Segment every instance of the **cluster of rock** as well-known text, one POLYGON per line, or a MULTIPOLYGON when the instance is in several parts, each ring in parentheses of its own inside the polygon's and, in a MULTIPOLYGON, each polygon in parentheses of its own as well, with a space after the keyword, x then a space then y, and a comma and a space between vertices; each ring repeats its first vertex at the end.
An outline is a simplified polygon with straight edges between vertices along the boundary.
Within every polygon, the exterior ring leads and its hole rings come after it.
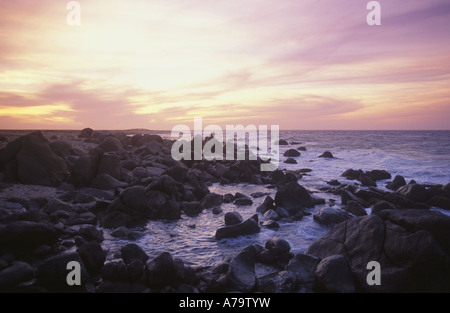
MULTIPOLYGON (((392 175, 382 170, 365 171, 349 169, 341 176, 351 180, 358 180, 361 184, 330 183, 323 190, 341 196, 342 207, 311 196, 310 192, 297 182, 302 174, 278 170, 265 176, 259 171, 261 161, 176 161, 169 155, 172 142, 155 135, 137 135, 132 137, 84 129, 78 137, 95 146, 89 151, 82 151, 61 140, 50 141, 38 131, 9 142, 0 152, 0 188, 16 183, 57 187, 57 197, 11 198, 0 203, 0 291, 37 292, 53 291, 108 292, 323 292, 363 292, 450 291, 450 217, 429 208, 434 207, 450 210, 450 186, 424 186, 411 181, 408 185, 402 176, 397 176, 387 184, 388 191, 377 188, 377 181, 390 179, 392 175), (114 261, 107 261, 107 253, 102 246, 104 235, 99 226, 115 229, 110 235, 133 240, 140 234, 128 229, 156 219, 175 220, 183 214, 190 217, 209 209, 219 213, 221 203, 233 203, 237 206, 253 205, 253 200, 244 194, 226 195, 210 193, 207 186, 214 182, 226 183, 243 182, 271 185, 277 189, 274 199, 262 193, 252 194, 253 198, 267 196, 253 216, 244 220, 237 211, 224 214, 224 227, 217 229, 216 240, 258 233, 262 226, 276 228, 280 220, 300 220, 309 213, 308 209, 323 204, 312 217, 319 223, 333 227, 326 234, 311 244, 304 254, 293 254, 288 242, 280 238, 272 238, 263 246, 254 244, 212 267, 192 268, 166 251, 152 259, 136 244, 124 245, 114 261), (66 281, 68 263, 73 261, 81 265, 82 286, 69 286, 66 281), (366 281, 367 263, 377 261, 381 266, 381 285, 369 286, 366 281), (274 270, 270 275, 257 276, 256 269, 260 264, 269 265, 274 270)), ((310 172, 304 168, 300 173, 310 172)))

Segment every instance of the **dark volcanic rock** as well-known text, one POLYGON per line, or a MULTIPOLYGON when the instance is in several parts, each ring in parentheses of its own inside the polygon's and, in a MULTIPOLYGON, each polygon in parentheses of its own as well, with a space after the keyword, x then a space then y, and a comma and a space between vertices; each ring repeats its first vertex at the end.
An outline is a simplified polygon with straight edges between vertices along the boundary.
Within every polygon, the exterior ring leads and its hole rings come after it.
POLYGON ((240 206, 245 206, 254 204, 253 203, 253 201, 249 198, 238 198, 234 200, 233 204, 240 206))
POLYGON ((387 183, 386 187, 389 189, 396 191, 397 190, 401 187, 406 185, 406 182, 403 176, 399 175, 396 175, 392 182, 387 183))
POLYGON ((224 227, 217 230, 215 236, 218 241, 224 238, 234 238, 240 236, 253 234, 259 232, 260 228, 258 224, 258 218, 256 214, 255 215, 241 223, 229 226, 224 227))
POLYGON ((94 132, 93 129, 89 128, 86 128, 82 130, 78 136, 80 138, 87 138, 91 137, 92 133, 94 132))
POLYGON ((224 217, 225 221, 225 225, 228 226, 235 225, 243 222, 243 219, 241 215, 237 212, 227 212, 224 217))
POLYGON ((186 215, 191 217, 195 216, 199 214, 203 211, 204 208, 200 202, 194 201, 195 202, 190 202, 183 205, 182 208, 186 215))
POLYGON ((33 278, 34 272, 33 268, 27 263, 18 261, 13 264, 9 267, 0 271, 0 290, 11 290, 11 288, 22 282, 28 281, 33 278))
POLYGON ((409 184, 398 188, 397 193, 413 201, 418 202, 424 202, 428 200, 428 194, 426 189, 422 185, 416 184, 409 184))
POLYGON ((289 158, 285 160, 284 163, 289 164, 297 164, 297 161, 296 160, 292 158, 289 158))
POLYGON ((124 148, 121 141, 117 138, 112 136, 108 136, 97 146, 105 152, 118 151, 124 148))
POLYGON ((363 216, 367 215, 367 212, 365 210, 358 202, 354 201, 348 201, 344 210, 356 216, 363 216))
POLYGON ((338 224, 348 219, 352 218, 352 216, 348 213, 342 209, 338 208, 328 207, 323 207, 316 212, 313 217, 315 221, 321 224, 326 225, 338 224))
POLYGON ((321 285, 326 291, 338 293, 351 293, 355 292, 355 286, 352 278, 352 274, 350 270, 349 265, 345 257, 341 255, 331 255, 321 260, 316 269, 315 273, 317 278, 321 285))
POLYGON ((273 209, 275 209, 274 202, 273 198, 269 196, 267 196, 264 201, 256 210, 258 212, 263 214, 267 211, 273 209))
POLYGON ((127 244, 121 248, 121 253, 123 261, 128 265, 129 264, 135 260, 139 260, 143 262, 145 262, 148 260, 148 256, 140 247, 135 244, 127 244))
POLYGON ((326 151, 318 157, 322 158, 334 158, 333 154, 329 151, 326 151))
POLYGON ((208 194, 203 198, 201 202, 203 206, 207 209, 219 206, 223 203, 223 196, 218 194, 213 193, 209 193, 211 194, 208 194))
POLYGON ((366 175, 370 177, 375 181, 389 179, 392 177, 390 173, 384 170, 373 170, 365 173, 366 175))
POLYGON ((174 285, 181 280, 177 272, 176 265, 171 254, 167 252, 164 252, 152 260, 150 260, 146 263, 145 270, 146 280, 148 285, 154 287, 158 287, 174 285))
POLYGON ((13 250, 30 249, 42 245, 51 245, 55 243, 59 237, 59 233, 56 228, 49 224, 32 222, 33 221, 16 221, 0 227, 0 250, 6 249, 13 250))
POLYGON ((289 144, 286 140, 282 139, 281 138, 278 142, 278 145, 281 145, 279 146, 284 145, 289 145, 289 144))
POLYGON ((297 157, 301 155, 301 154, 298 150, 294 149, 290 149, 288 150, 284 153, 285 158, 286 157, 297 157))
POLYGON ((350 180, 354 180, 359 178, 364 172, 363 170, 359 169, 360 170, 348 169, 343 174, 342 172, 341 177, 344 177, 350 180))
POLYGON ((54 187, 59 186, 68 173, 67 165, 64 160, 52 151, 49 141, 44 137, 42 133, 38 131, 19 138, 9 143, 4 149, 0 150, 0 171, 7 169, 12 182, 17 182, 25 184, 40 185, 54 187))
POLYGON ((232 259, 229 266, 227 274, 227 281, 229 289, 233 291, 250 292, 254 289, 256 284, 255 263, 254 253, 248 249, 245 249, 232 259))
POLYGON ((275 197, 275 201, 276 205, 282 207, 288 211, 293 216, 304 208, 314 206, 314 202, 308 191, 297 183, 296 182, 292 182, 278 189, 275 197))
POLYGON ((65 158, 73 153, 73 148, 71 144, 71 143, 62 140, 58 140, 50 143, 50 147, 53 152, 57 155, 62 158, 65 158))
POLYGON ((97 273, 103 266, 106 259, 106 254, 98 243, 94 242, 90 242, 81 246, 77 251, 84 263, 87 269, 91 273, 97 273))

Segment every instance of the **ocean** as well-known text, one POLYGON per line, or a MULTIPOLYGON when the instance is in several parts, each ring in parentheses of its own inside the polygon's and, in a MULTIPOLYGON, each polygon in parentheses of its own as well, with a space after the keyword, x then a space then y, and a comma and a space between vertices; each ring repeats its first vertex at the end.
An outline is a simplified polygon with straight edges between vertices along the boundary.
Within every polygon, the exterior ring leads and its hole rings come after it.
MULTIPOLYGON (((349 168, 365 170, 382 169, 388 171, 392 176, 401 175, 408 181, 413 180, 421 184, 446 184, 450 182, 450 131, 280 131, 280 138, 296 143, 289 146, 280 146, 280 169, 295 170, 306 168, 313 170, 297 182, 319 197, 325 199, 327 205, 341 206, 340 197, 320 190, 329 180, 336 179, 343 183, 355 184, 355 181, 349 181, 339 175, 349 168), (298 164, 285 164, 283 154, 287 149, 296 148, 301 146, 306 148, 297 159, 298 164), (329 151, 334 155, 334 159, 318 158, 325 151, 329 151)), ((315 222, 312 215, 306 216, 300 221, 293 222, 279 221, 280 227, 277 231, 262 227, 260 233, 242 237, 217 241, 214 237, 215 231, 224 225, 224 217, 225 212, 238 211, 245 220, 254 214, 257 207, 264 201, 264 197, 253 199, 253 205, 238 207, 232 204, 222 204, 223 214, 215 215, 209 210, 205 210, 196 217, 183 216, 179 221, 150 221, 143 231, 144 235, 135 242, 145 250, 150 257, 155 257, 164 251, 168 251, 175 257, 181 258, 186 264, 194 266, 207 266, 220 263, 224 257, 234 255, 247 246, 254 243, 264 245, 267 240, 273 237, 279 237, 288 241, 294 253, 303 253, 311 243, 330 229, 315 222)), ((274 198, 276 190, 265 186, 250 185, 241 183, 223 186, 218 183, 208 187, 211 192, 223 194, 240 192, 250 196, 253 192, 263 192, 274 198)), ((106 230, 106 247, 113 252, 129 241, 111 238, 106 230)), ((260 266, 256 271, 262 275, 272 271, 260 266)), ((385 185, 389 180, 377 182, 379 188, 385 189, 385 185)), ((319 205, 309 211, 313 213, 325 205, 319 205)), ((167 133, 162 131, 161 136, 167 137, 167 133)))

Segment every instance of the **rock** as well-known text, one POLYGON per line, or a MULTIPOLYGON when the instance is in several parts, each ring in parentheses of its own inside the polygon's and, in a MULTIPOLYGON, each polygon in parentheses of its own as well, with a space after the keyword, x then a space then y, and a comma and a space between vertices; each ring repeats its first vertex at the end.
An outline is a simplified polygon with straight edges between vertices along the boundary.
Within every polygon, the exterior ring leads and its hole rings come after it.
POLYGON ((177 181, 182 182, 185 180, 188 169, 184 166, 182 165, 176 165, 171 167, 167 170, 167 174, 177 181))
POLYGON ((286 151, 283 155, 286 157, 297 157, 301 155, 301 154, 298 150, 294 149, 290 149, 286 151))
POLYGON ((157 257, 147 262, 145 268, 146 281, 148 285, 153 287, 160 288, 164 286, 169 286, 174 285, 181 280, 177 273, 176 266, 173 259, 171 254, 167 252, 164 252, 157 257))
POLYGON ((208 209, 211 208, 218 206, 220 206, 223 202, 223 196, 218 194, 212 193, 208 193, 210 194, 205 195, 201 202, 204 208, 208 209))
POLYGON ((302 151, 307 151, 306 147, 302 146, 298 147, 297 146, 297 150, 302 151))
POLYGON ((439 208, 446 210, 450 210, 450 198, 449 198, 442 196, 434 195, 427 203, 431 206, 439 208))
POLYGON ((133 159, 126 159, 128 160, 121 161, 121 167, 130 171, 132 171, 140 165, 138 160, 133 159))
POLYGON ((132 233, 133 232, 126 227, 122 226, 119 227, 115 229, 115 230, 111 232, 111 236, 117 238, 129 238, 132 233))
POLYGON ((267 211, 262 215, 265 217, 265 218, 276 221, 280 220, 280 217, 276 211, 272 209, 271 209, 267 211))
POLYGON ((263 214, 267 211, 275 208, 274 203, 274 201, 271 196, 267 196, 264 201, 255 211, 263 214))
POLYGON ((396 175, 392 182, 387 183, 386 186, 387 188, 395 191, 397 190, 401 187, 406 185, 406 181, 403 176, 399 175, 396 175))
POLYGON ((334 224, 338 224, 353 217, 350 214, 343 210, 339 208, 327 207, 323 207, 316 212, 313 217, 315 221, 326 226, 334 224))
POLYGON ((97 146, 105 152, 119 151, 123 149, 123 147, 121 142, 118 138, 111 136, 107 136, 109 137, 104 138, 102 142, 97 146))
POLYGON ((282 139, 281 138, 278 142, 278 145, 282 146, 283 145, 289 145, 289 144, 286 140, 282 139))
POLYGON ((147 167, 146 169, 149 177, 159 177, 165 174, 166 170, 158 167, 147 167))
POLYGON ((139 260, 133 260, 129 265, 128 263, 127 269, 129 280, 130 281, 134 283, 139 283, 144 281, 145 279, 144 274, 145 264, 143 261, 139 260))
POLYGON ((262 192, 254 192, 256 193, 252 193, 251 196, 254 198, 260 198, 266 196, 266 193, 262 192))
POLYGON ((204 207, 202 206, 200 202, 195 201, 193 202, 189 202, 182 206, 182 210, 184 211, 187 216, 191 217, 195 216, 199 214, 203 211, 204 207))
POLYGON ((243 222, 243 219, 241 215, 237 212, 227 212, 224 217, 225 221, 225 225, 228 226, 239 224, 243 222))
POLYGON ((98 243, 94 242, 89 242, 89 243, 82 245, 77 251, 84 263, 89 273, 95 274, 99 272, 103 266, 106 259, 106 254, 98 243))
POLYGON ((403 196, 404 196, 410 200, 417 202, 424 202, 428 200, 428 194, 426 189, 422 185, 416 184, 410 184, 400 187, 397 191, 397 193, 403 196))
POLYGON ((340 255, 332 255, 321 260, 317 267, 315 272, 317 279, 325 290, 330 292, 341 293, 351 293, 355 292, 355 286, 352 278, 352 274, 349 267, 348 262, 344 256, 340 255))
POLYGON ((129 185, 116 179, 109 175, 110 174, 103 173, 94 178, 90 187, 102 190, 113 190, 117 188, 124 188, 128 186, 129 185))
POLYGON ((55 154, 64 159, 65 158, 70 155, 73 154, 73 148, 71 144, 69 142, 61 140, 56 140, 58 141, 54 141, 49 144, 51 149, 55 154))
POLYGON ((99 164, 97 172, 97 175, 103 174, 103 173, 107 174, 116 179, 120 179, 122 166, 120 158, 116 155, 111 153, 104 153, 99 164))
POLYGON ((276 221, 272 220, 267 220, 269 221, 264 221, 261 225, 269 229, 274 229, 276 230, 280 228, 280 226, 276 221))
POLYGON ((443 190, 450 193, 450 183, 447 184, 442 187, 443 190))
POLYGON ((37 283, 45 287, 49 292, 69 292, 86 291, 85 284, 88 280, 89 276, 83 261, 77 252, 65 253, 54 256, 47 259, 40 265, 38 267, 36 273, 37 283), (67 270, 67 265, 71 262, 78 262, 80 265, 81 275, 81 286, 69 286, 67 283, 67 276, 70 270, 67 270))
POLYGON ((123 261, 121 260, 117 260, 119 261, 112 261, 105 263, 101 271, 101 276, 103 280, 124 281, 128 280, 128 276, 127 267, 123 261))
POLYGON ((281 218, 285 218, 289 217, 289 213, 283 208, 281 207, 277 207, 275 210, 275 211, 279 216, 281 218))
POLYGON ((291 182, 286 185, 278 189, 275 198, 275 202, 277 206, 282 207, 288 211, 290 215, 294 215, 300 211, 304 208, 314 206, 314 202, 308 191, 297 183, 295 182, 291 182))
POLYGON ((377 187, 377 185, 375 181, 369 176, 365 174, 361 174, 359 178, 360 181, 363 186, 372 187, 377 187))
POLYGON ((349 191, 344 189, 342 189, 341 192, 341 203, 344 205, 346 205, 348 201, 354 201, 358 203, 365 208, 368 207, 370 207, 370 204, 366 202, 366 201, 362 199, 357 197, 356 195, 349 191))
POLYGON ((68 174, 68 170, 65 161, 51 150, 48 140, 44 137, 42 133, 38 131, 21 137, 13 141, 9 142, 5 148, 0 150, 0 172, 6 169, 9 173, 13 182, 18 182, 24 184, 39 185, 53 187, 59 186, 68 174))
POLYGON ((94 132, 93 129, 89 128, 84 128, 80 133, 78 136, 80 138, 90 138, 93 132, 94 132))
POLYGON ((121 253, 123 261, 128 265, 129 264, 133 261, 135 260, 139 260, 145 263, 147 261, 148 257, 148 256, 140 247, 135 244, 127 244, 121 248, 121 253))
POLYGON ((27 281, 33 278, 34 274, 34 270, 28 263, 17 261, 10 266, 0 271, 0 290, 11 291, 13 287, 14 287, 20 283, 27 281))
POLYGON ((327 184, 333 186, 338 186, 342 184, 337 180, 334 179, 329 181, 328 180, 327 184))
POLYGON ((94 241, 98 243, 101 243, 104 239, 102 230, 98 230, 95 226, 89 225, 80 228, 79 233, 82 237, 89 241, 94 241))
POLYGON ((347 212, 352 214, 356 216, 363 216, 367 215, 367 212, 365 210, 358 202, 349 200, 351 201, 348 201, 345 208, 343 209, 347 212))
POLYGON ((359 178, 364 172, 363 170, 359 169, 360 170, 348 169, 343 174, 342 172, 341 177, 344 177, 350 180, 354 180, 359 178))
POLYGON ((284 255, 288 253, 291 249, 290 244, 285 240, 281 238, 277 237, 274 237, 270 239, 265 243, 265 248, 268 249, 271 254, 279 256, 280 255, 284 255))
POLYGON ((287 164, 297 164, 297 161, 296 160, 292 158, 289 158, 285 160, 284 163, 287 164))
POLYGON ((298 285, 310 284, 310 288, 311 290, 315 282, 315 272, 316 268, 320 261, 320 259, 316 257, 310 255, 304 254, 296 254, 290 261, 284 270, 291 272, 295 275, 296 281, 298 285))
POLYGON ((247 250, 243 250, 235 257, 231 260, 230 265, 227 272, 227 283, 230 290, 235 291, 246 292, 250 292, 254 290, 256 283, 255 264, 255 260, 254 255, 251 251, 247 250))
POLYGON ((329 151, 325 151, 324 153, 319 156, 319 158, 334 158, 333 154, 329 151))
POLYGON ((220 207, 215 207, 212 209, 212 213, 215 215, 221 214, 223 211, 220 207))
POLYGON ((371 214, 376 214, 383 210, 396 209, 398 209, 392 203, 385 201, 382 201, 378 202, 372 206, 371 214))
POLYGON ((100 161, 103 154, 102 150, 97 148, 90 151, 90 155, 84 155, 78 158, 78 159, 73 166, 71 170, 71 174, 70 181, 74 186, 79 187, 85 187, 90 186, 92 181, 95 177, 97 173, 98 165, 100 161))
POLYGON ((49 224, 33 222, 31 221, 16 221, 0 227, 0 247, 13 251, 25 249, 31 249, 43 245, 52 245, 58 240, 59 234, 55 227, 49 224))
POLYGON ((143 179, 149 176, 146 169, 138 166, 139 167, 134 168, 132 172, 132 174, 135 178, 139 179, 143 179))
POLYGON ((215 236, 218 241, 224 238, 234 238, 240 236, 248 235, 260 232, 260 228, 258 224, 258 219, 257 215, 253 215, 252 217, 239 224, 224 227, 217 230, 215 236))
POLYGON ((88 224, 95 225, 97 224, 97 219, 95 215, 93 213, 89 212, 85 212, 85 213, 71 215, 67 221, 66 220, 65 225, 69 226, 78 225, 88 224))
POLYGON ((238 206, 243 206, 252 205, 253 203, 253 201, 251 199, 247 198, 238 198, 234 200, 233 204, 237 205, 238 206))
POLYGON ((233 195, 234 194, 228 193, 224 195, 223 198, 223 203, 231 203, 235 200, 235 196, 233 195))
POLYGON ((368 176, 373 180, 375 181, 389 179, 392 177, 390 173, 385 170, 380 170, 374 169, 376 170, 372 170, 365 173, 368 176))

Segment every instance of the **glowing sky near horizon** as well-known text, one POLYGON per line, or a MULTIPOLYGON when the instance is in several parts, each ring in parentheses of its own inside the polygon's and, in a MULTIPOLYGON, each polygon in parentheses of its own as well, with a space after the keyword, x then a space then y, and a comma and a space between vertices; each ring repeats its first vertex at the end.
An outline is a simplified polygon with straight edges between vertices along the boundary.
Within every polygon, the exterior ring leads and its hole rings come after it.
POLYGON ((193 117, 203 117, 204 124, 280 125, 281 129, 450 129, 450 0, 381 0, 382 26, 367 26, 367 0, 279 0, 137 0, 121 1, 81 0, 81 26, 67 26, 67 0, 0 0, 0 129, 80 129, 86 127, 97 129, 127 129, 131 128, 170 129, 177 124, 193 125, 193 117))

